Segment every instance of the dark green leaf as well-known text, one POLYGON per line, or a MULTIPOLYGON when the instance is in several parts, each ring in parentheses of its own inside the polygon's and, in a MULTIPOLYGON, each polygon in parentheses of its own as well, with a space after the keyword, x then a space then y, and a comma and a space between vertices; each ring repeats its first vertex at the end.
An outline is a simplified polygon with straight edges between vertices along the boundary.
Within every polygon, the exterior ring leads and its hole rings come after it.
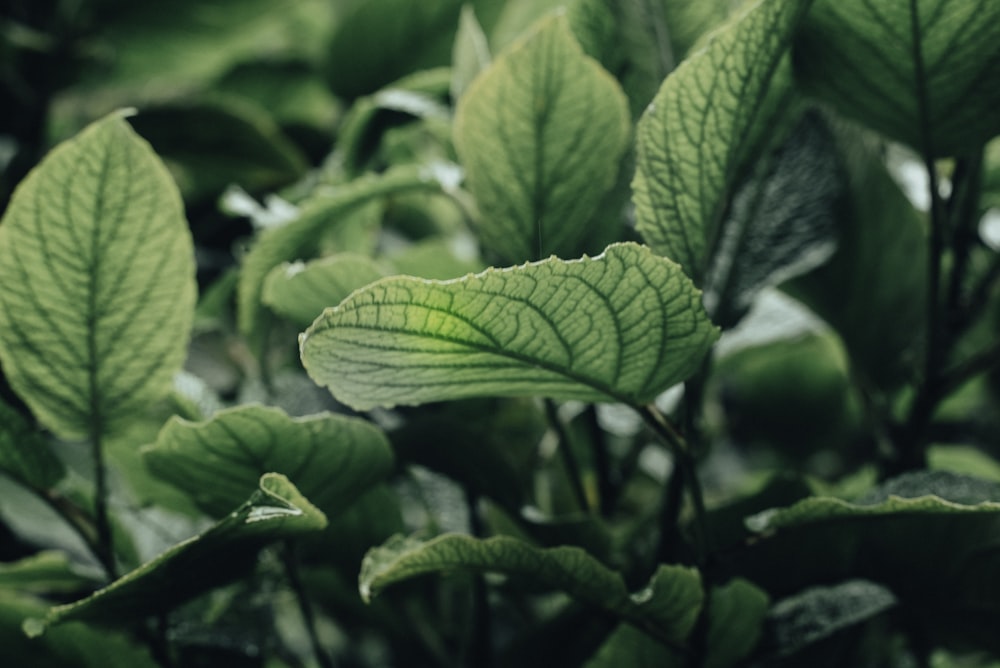
POLYGON ((723 586, 712 588, 709 609, 710 616, 707 640, 707 658, 703 664, 704 668, 728 668, 736 665, 755 648, 762 634, 764 621, 770 602, 768 595, 750 582, 737 578, 723 586))
POLYGON ((105 432, 166 393, 171 378, 183 361, 195 304, 194 253, 179 194, 166 170, 145 141, 137 137, 119 112, 98 122, 55 149, 18 187, 0 227, 0 358, 9 382, 47 428, 69 437, 105 432))
POLYGON ((38 490, 47 490, 55 486, 65 476, 65 467, 51 449, 49 443, 38 430, 32 428, 26 419, 11 407, 0 401, 0 471, 26 486, 38 490))
POLYGON ((330 414, 313 415, 303 418, 291 418, 278 408, 250 405, 218 412, 210 421, 194 423, 175 417, 164 426, 155 443, 143 453, 148 466, 157 476, 188 492, 200 508, 212 517, 220 517, 231 510, 265 472, 283 473, 316 505, 331 517, 387 475, 392 466, 393 456, 388 441, 380 429, 362 419, 330 414))
POLYGON ((329 388, 338 400, 357 409, 482 396, 548 396, 556 398, 645 403, 694 372, 718 335, 700 305, 700 295, 677 265, 635 244, 616 244, 599 257, 564 262, 556 258, 443 282, 404 277, 387 278, 357 292, 338 306, 328 310, 299 338, 303 362, 312 379, 329 388))
POLYGON ((754 138, 753 125, 767 122, 760 114, 760 110, 778 111, 764 101, 775 92, 768 88, 797 26, 812 2, 807 1, 764 0, 750 4, 747 9, 709 37, 703 48, 694 53, 669 75, 640 121, 637 132, 638 164, 633 184, 638 230, 656 251, 679 262, 688 274, 700 284, 743 155, 754 138))
POLYGON ((367 601, 389 585, 421 575, 448 571, 494 572, 525 579, 553 589, 561 590, 581 601, 616 614, 668 642, 682 642, 692 630, 702 604, 701 582, 696 570, 677 566, 660 566, 646 588, 634 594, 629 593, 620 574, 608 569, 582 549, 570 547, 540 549, 518 540, 501 536, 483 540, 459 534, 446 534, 426 542, 398 536, 366 554, 359 580, 360 593, 367 601))
POLYGON ((807 89, 846 114, 891 137, 922 149, 922 133, 927 132, 935 156, 968 152, 1000 132, 1000 32, 1000 6, 992 0, 970 0, 958 3, 946 0, 893 0, 879 3, 862 0, 818 0, 795 41, 795 70, 807 89), (920 66, 914 55, 919 46, 920 66))
POLYGON ((244 575, 255 564, 257 551, 271 542, 321 530, 328 524, 325 515, 300 494, 287 478, 279 474, 269 473, 260 478, 258 490, 241 506, 201 534, 177 545, 85 599, 50 609, 43 619, 36 618, 25 621, 25 630, 31 636, 42 635, 49 627, 75 620, 110 625, 133 623, 145 617, 166 612, 199 594, 244 575))
POLYGON ((470 85, 457 105, 454 129, 455 148, 466 171, 466 178, 479 210, 478 228, 485 245, 509 263, 541 258, 553 253, 565 257, 576 256, 603 221, 590 219, 594 207, 614 183, 629 135, 627 102, 617 82, 584 53, 571 32, 567 18, 561 15, 541 21, 534 31, 499 55, 490 67, 470 85))

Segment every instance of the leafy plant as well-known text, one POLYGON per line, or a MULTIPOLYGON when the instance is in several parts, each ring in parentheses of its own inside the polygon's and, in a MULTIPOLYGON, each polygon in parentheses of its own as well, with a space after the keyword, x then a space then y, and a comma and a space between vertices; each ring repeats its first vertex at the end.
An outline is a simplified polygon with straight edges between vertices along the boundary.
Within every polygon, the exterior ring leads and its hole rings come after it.
POLYGON ((16 123, 0 139, 4 209, 0 233, 0 656, 13 666, 700 666, 998 666, 1000 559, 1000 246, 996 234, 1000 186, 1000 6, 986 1, 574 0, 183 2, 165 19, 123 2, 16 3, 3 21, 5 103, 16 123))

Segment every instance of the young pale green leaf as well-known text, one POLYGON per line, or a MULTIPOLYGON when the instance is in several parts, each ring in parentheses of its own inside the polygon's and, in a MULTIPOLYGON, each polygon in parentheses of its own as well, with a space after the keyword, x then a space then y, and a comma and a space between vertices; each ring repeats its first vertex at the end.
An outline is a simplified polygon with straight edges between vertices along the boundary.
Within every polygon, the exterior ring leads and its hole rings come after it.
POLYGON ((309 326, 325 308, 338 304, 353 291, 386 276, 385 272, 371 258, 357 254, 343 253, 308 262, 283 263, 271 271, 265 280, 261 297, 263 303, 280 315, 303 329, 309 326))
POLYGON ((676 264, 634 243, 613 244, 601 256, 565 262, 556 258, 442 282, 405 277, 390 277, 358 291, 338 306, 327 310, 300 338, 301 357, 309 374, 320 385, 327 386, 339 401, 358 409, 480 396, 533 396, 642 404, 694 373, 719 334, 704 313, 699 292, 676 264))
POLYGON ((440 190, 440 184, 431 169, 408 166, 390 170, 382 175, 357 179, 330 195, 320 196, 310 202, 297 219, 281 227, 266 230, 256 242, 244 260, 237 291, 239 328, 245 335, 253 339, 259 338, 264 314, 261 298, 266 277, 273 268, 286 261, 301 259, 327 227, 335 225, 347 212, 384 196, 415 190, 440 190))
POLYGON ((218 412, 211 420, 195 423, 175 417, 166 423, 153 445, 143 451, 144 460, 154 474, 189 493, 197 505, 210 516, 219 517, 230 511, 265 472, 285 474, 313 503, 332 516, 387 475, 392 467, 393 453, 385 436, 379 428, 361 419, 332 414, 321 414, 293 419, 278 408, 248 405, 218 412))
POLYGON ((609 569, 582 549, 573 547, 539 549, 519 540, 504 536, 481 539, 459 534, 446 534, 425 542, 416 539, 397 536, 381 546, 370 550, 363 561, 358 583, 362 597, 367 601, 387 586, 424 574, 457 571, 492 572, 525 579, 553 589, 560 590, 581 601, 613 613, 667 642, 682 642, 693 629, 703 602, 701 580, 696 570, 687 567, 661 565, 646 588, 634 594, 629 593, 620 574, 609 569))
POLYGON ((132 623, 145 617, 166 612, 199 594, 243 576, 255 564, 258 550, 274 541, 322 530, 328 524, 325 515, 308 501, 284 475, 269 472, 260 478, 257 491, 241 506, 201 534, 176 545, 159 556, 88 597, 76 602, 51 608, 44 618, 25 621, 25 631, 31 636, 41 635, 49 627, 69 621, 87 621, 107 625, 132 623))
POLYGON ((536 29, 498 56, 492 65, 470 85, 457 105, 454 127, 455 146, 479 210, 479 232, 486 246, 511 263, 553 255, 576 257, 601 220, 591 220, 594 207, 614 183, 630 133, 627 101, 618 84, 599 64, 586 56, 574 37, 566 17, 559 15, 542 20, 536 29))
POLYGON ((925 129, 935 156, 969 152, 1000 132, 1000 4, 992 0, 888 0, 880 3, 863 0, 818 0, 795 39, 795 68, 806 89, 844 113, 893 138, 921 149, 925 129))
POLYGON ((180 197, 168 173, 146 142, 137 137, 119 112, 98 122, 53 150, 17 188, 0 227, 0 361, 12 386, 46 427, 68 438, 105 430, 167 392, 171 378, 183 362, 195 304, 194 253, 180 197))
POLYGON ((66 474, 64 465, 51 449, 47 441, 38 430, 33 428, 24 417, 7 404, 0 402, 0 472, 26 486, 39 490, 52 489, 66 474))
POLYGON ((452 52, 452 72, 451 95, 453 100, 458 100, 472 81, 482 70, 486 69, 492 60, 492 56, 487 38, 476 16, 474 9, 471 5, 464 5, 461 12, 458 29, 452 52))
POLYGON ((774 74, 801 19, 812 1, 760 0, 711 35, 702 48, 689 56, 665 81, 641 119, 637 131, 637 169, 633 184, 638 230, 654 249, 680 263, 688 274, 700 283, 741 159, 753 139, 752 127, 765 121, 758 112, 774 107, 764 104, 774 74))
POLYGON ((46 550, 14 562, 0 564, 0 588, 15 589, 22 592, 36 592, 40 594, 72 594, 78 592, 92 590, 97 583, 94 577, 90 577, 72 564, 64 551, 46 550))

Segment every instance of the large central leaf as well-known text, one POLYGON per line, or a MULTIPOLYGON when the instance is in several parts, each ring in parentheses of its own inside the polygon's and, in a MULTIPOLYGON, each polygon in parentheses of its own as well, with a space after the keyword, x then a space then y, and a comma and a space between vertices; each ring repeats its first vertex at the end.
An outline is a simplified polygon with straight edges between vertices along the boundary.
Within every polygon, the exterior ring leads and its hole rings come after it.
POLYGON ((629 134, 627 101, 617 82, 593 60, 586 56, 574 37, 565 15, 543 20, 537 30, 503 54, 469 86, 457 106, 454 133, 455 145, 482 216, 479 228, 484 242, 505 260, 513 262, 544 257, 552 253, 565 257, 576 256, 593 230, 588 221, 601 198, 613 185, 629 134))
POLYGON ((0 227, 0 361, 11 384, 45 425, 61 435, 72 437, 104 430, 166 392, 171 377, 183 360, 195 301, 194 254, 180 196, 166 169, 147 144, 134 133, 119 113, 93 124, 73 140, 58 146, 18 187, 0 227))
POLYGON ((329 387, 337 400, 358 409, 480 396, 547 396, 555 398, 644 403, 694 373, 717 335, 700 302, 701 294, 676 264, 634 243, 614 244, 598 257, 565 262, 556 258, 442 282, 406 277, 390 277, 356 292, 338 306, 325 311, 300 338, 303 363, 314 381, 329 387))
POLYGON ((761 122, 761 110, 778 111, 765 103, 766 96, 776 94, 768 87, 799 21, 810 5, 810 1, 763 0, 708 39, 705 47, 685 60, 666 80, 640 122, 637 131, 637 171, 633 185, 638 229, 655 250, 679 262, 688 274, 700 282, 710 250, 742 157, 754 141, 753 124, 761 122))

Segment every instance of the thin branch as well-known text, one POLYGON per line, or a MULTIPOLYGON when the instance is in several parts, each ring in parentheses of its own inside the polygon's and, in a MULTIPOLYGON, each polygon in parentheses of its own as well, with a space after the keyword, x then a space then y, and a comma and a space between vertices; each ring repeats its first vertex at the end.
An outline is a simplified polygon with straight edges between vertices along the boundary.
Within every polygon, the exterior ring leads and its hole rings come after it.
POLYGON ((296 597, 314 656, 318 665, 322 668, 334 668, 334 664, 331 658, 323 648, 318 635, 313 607, 301 580, 298 560, 292 541, 286 541, 282 554, 282 560, 287 580, 296 597))
POLYGON ((546 414, 550 425, 556 433, 559 441, 558 448, 563 461, 573 494, 581 511, 590 512, 590 505, 582 481, 582 472, 572 448, 572 444, 567 431, 558 415, 557 407, 554 401, 550 399, 544 399, 546 414))

